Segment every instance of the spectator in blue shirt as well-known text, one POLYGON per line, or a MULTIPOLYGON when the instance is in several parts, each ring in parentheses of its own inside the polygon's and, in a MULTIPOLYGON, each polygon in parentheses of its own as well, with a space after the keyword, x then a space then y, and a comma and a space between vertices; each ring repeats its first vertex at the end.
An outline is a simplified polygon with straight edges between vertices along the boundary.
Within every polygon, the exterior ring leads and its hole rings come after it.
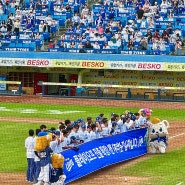
POLYGON ((101 15, 99 15, 99 16, 95 21, 96 28, 97 27, 101 25, 102 26, 104 22, 104 21, 101 15))
POLYGON ((104 6, 102 6, 99 12, 99 16, 100 14, 104 20, 106 17, 106 11, 104 6))
POLYGON ((28 19, 26 24, 25 27, 26 30, 30 30, 34 27, 33 26, 30 19, 28 19))
POLYGON ((108 17, 110 19, 114 19, 115 17, 115 11, 113 7, 112 6, 109 10, 108 17))

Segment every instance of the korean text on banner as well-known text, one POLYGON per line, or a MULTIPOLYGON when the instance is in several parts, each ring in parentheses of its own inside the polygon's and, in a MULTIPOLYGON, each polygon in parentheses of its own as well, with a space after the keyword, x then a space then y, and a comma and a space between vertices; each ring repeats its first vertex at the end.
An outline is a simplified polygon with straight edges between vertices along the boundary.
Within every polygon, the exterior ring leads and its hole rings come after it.
POLYGON ((139 62, 135 61, 137 62, 117 61, 109 61, 108 66, 109 69, 118 69, 135 70, 150 70, 163 71, 164 69, 164 65, 163 63, 155 62, 139 62))
POLYGON ((165 63, 165 70, 168 71, 180 71, 178 72, 182 71, 185 71, 185 64, 183 63, 165 63))
POLYGON ((107 62, 103 61, 97 61, 89 60, 91 61, 85 60, 87 61, 81 60, 52 60, 52 66, 55 67, 71 68, 82 68, 97 69, 107 69, 107 64, 108 66, 107 62))
POLYGON ((67 176, 66 183, 73 181, 93 172, 100 169, 110 165, 134 158, 143 155, 147 153, 147 146, 145 138, 146 133, 147 129, 143 127, 143 129, 134 130, 111 136, 94 140, 83 144, 79 146, 79 150, 77 151, 71 149, 62 152, 62 154, 65 158, 64 167, 64 172, 67 176))

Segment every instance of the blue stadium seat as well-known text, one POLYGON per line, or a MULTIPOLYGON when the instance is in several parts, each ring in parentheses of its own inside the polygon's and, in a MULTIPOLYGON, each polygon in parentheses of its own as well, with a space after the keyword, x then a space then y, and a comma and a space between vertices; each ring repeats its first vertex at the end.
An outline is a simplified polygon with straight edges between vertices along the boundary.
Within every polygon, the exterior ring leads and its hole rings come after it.
POLYGON ((3 15, 0 15, 0 20, 3 21, 3 20, 7 21, 8 17, 9 16, 5 14, 1 14, 3 15))
POLYGON ((24 45, 21 43, 16 43, 16 47, 22 47, 24 45))
POLYGON ((15 42, 11 42, 9 45, 9 47, 16 47, 16 43, 15 42))

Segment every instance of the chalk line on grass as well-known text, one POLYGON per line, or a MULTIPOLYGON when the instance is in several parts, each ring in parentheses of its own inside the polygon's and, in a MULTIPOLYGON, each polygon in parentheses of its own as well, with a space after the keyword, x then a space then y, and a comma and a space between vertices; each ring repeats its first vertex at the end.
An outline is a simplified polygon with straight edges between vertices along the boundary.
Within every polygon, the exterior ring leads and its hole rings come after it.
POLYGON ((168 138, 171 139, 184 135, 185 133, 181 133, 170 137, 168 138))

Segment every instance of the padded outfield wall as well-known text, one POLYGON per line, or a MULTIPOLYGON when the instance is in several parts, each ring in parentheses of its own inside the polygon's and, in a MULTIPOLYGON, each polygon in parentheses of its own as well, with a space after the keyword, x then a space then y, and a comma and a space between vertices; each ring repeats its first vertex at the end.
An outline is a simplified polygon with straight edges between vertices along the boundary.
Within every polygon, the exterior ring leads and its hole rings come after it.
MULTIPOLYGON (((141 89, 162 89, 166 93, 172 90, 180 92, 185 92, 185 56, 175 56, 135 55, 97 54, 56 53, 36 52, 0 52, 0 74, 1 80, 18 81, 22 82, 23 91, 27 94, 34 94, 41 93, 41 88, 38 84, 38 81, 59 82, 60 75, 65 75, 68 83, 93 84, 103 84, 112 85, 116 87, 108 90, 111 93, 115 93, 117 87, 123 89, 129 88, 134 89, 140 88, 141 89)), ((50 94, 57 93, 58 86, 52 87, 49 86, 46 93, 50 94)), ((6 90, 15 89, 14 85, 10 85, 6 87, 6 90)), ((2 85, 1 91, 5 88, 2 85)), ((138 92, 132 92, 137 94, 138 92)), ((73 92, 71 95, 75 95, 73 92)))

